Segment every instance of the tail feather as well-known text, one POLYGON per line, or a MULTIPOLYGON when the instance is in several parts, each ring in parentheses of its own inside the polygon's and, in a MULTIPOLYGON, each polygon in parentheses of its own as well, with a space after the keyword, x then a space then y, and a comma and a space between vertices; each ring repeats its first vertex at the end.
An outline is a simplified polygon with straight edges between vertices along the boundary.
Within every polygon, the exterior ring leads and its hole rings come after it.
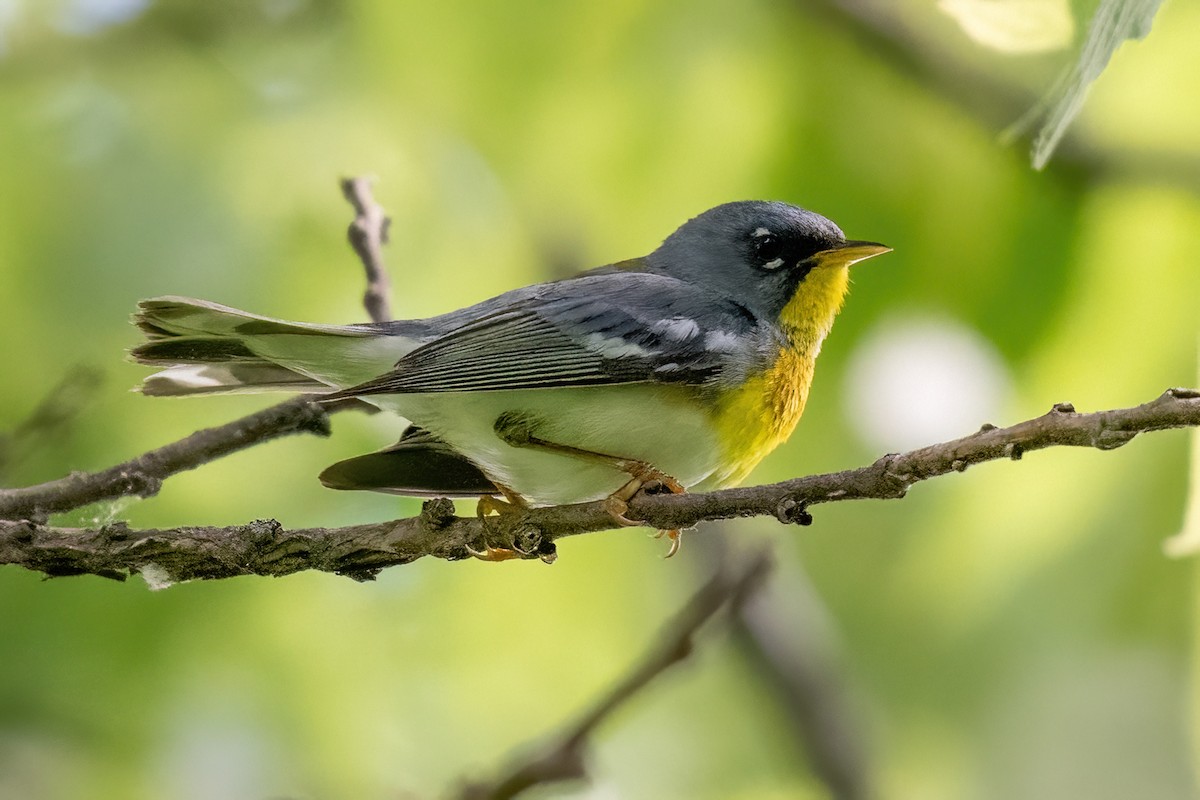
POLYGON ((373 335, 372 331, 362 326, 309 323, 286 321, 255 314, 208 301, 174 296, 166 296, 140 301, 133 322, 152 340, 175 336, 204 336, 235 337, 270 334, 309 334, 365 337, 373 335))
POLYGON ((192 365, 174 366, 147 377, 137 390, 148 396, 184 396, 210 394, 254 393, 269 391, 288 391, 310 393, 331 392, 332 387, 280 366, 264 362, 254 364, 192 365))
POLYGON ((499 494, 496 485, 474 464, 444 442, 422 429, 413 426, 408 428, 397 443, 380 451, 340 461, 325 469, 318 478, 329 488, 343 490, 368 490, 416 497, 475 497, 499 494))
POLYGON ((167 296, 141 301, 132 320, 148 340, 130 350, 130 357, 139 363, 167 368, 147 378, 139 389, 145 394, 161 396, 270 391, 325 392, 358 383, 383 372, 417 343, 406 336, 364 325, 335 325, 284 321, 246 312, 216 303, 183 297, 167 296))
POLYGON ((131 358, 139 363, 149 365, 174 365, 188 363, 223 363, 233 361, 252 361, 259 362, 263 360, 239 340, 213 337, 189 336, 155 339, 133 348, 129 354, 131 358))

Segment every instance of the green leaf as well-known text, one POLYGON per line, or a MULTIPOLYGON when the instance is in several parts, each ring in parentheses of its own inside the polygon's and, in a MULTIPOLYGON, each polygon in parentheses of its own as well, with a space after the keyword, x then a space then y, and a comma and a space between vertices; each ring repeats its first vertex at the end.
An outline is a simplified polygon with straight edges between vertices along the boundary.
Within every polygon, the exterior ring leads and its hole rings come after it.
MULTIPOLYGON (((1070 124, 1081 109, 1091 85, 1106 67, 1115 51, 1128 39, 1142 39, 1149 33, 1153 19, 1163 0, 1102 0, 1091 21, 1077 62, 1061 76, 1046 98, 1032 113, 1032 118, 1039 116, 1048 108, 1044 121, 1033 143, 1031 157, 1034 168, 1040 170, 1046 165, 1070 124)), ((1020 121, 1016 127, 1024 127, 1020 121)))

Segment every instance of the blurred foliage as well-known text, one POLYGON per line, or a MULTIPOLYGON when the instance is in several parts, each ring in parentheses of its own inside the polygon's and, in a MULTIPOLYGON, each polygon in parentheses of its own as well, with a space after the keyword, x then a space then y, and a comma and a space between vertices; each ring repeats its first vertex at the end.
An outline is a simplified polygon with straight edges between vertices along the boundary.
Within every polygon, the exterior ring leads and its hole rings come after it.
POLYGON ((1065 71, 1047 97, 1045 118, 1034 141, 1031 157, 1035 168, 1041 169, 1047 164, 1053 152, 1082 107, 1092 84, 1107 66, 1116 50, 1128 40, 1144 38, 1149 33, 1153 19, 1163 0, 1101 0, 1090 21, 1076 62, 1065 71))
MULTIPOLYGON (((999 354, 1009 394, 975 410, 979 422, 1016 422, 1068 399, 1084 410, 1144 402, 1168 386, 1194 382, 1200 241, 1200 54, 1196 3, 1164 4, 1149 40, 1118 50, 1069 134, 1087 145, 1085 159, 1068 145, 1042 174, 974 117, 820 2, 411 3, 368 0, 8 0, 0 7, 0 338, 5 344, 0 430, 14 430, 74 364, 102 365, 109 374, 69 434, 8 470, 14 485, 104 466, 263 405, 262 397, 165 402, 127 393, 143 371, 120 360, 137 335, 124 321, 138 298, 168 293, 199 296, 281 317, 340 322, 360 319, 361 271, 342 239, 349 212, 336 188, 339 175, 372 173, 393 221, 390 256, 398 315, 435 314, 559 272, 645 253, 688 216, 731 198, 784 198, 830 215, 852 236, 889 242, 896 253, 865 265, 825 351, 808 411, 795 437, 756 472, 757 482, 864 464, 883 449, 846 410, 854 393, 898 394, 878 377, 850 381, 859 346, 915 319, 972 331, 999 354)), ((564 542, 557 565, 417 562, 362 586, 326 574, 178 586, 159 592, 89 577, 48 583, 12 567, 0 572, 0 798, 372 798, 432 795, 556 727, 632 664, 705 567, 697 547, 664 564, 661 543, 621 530, 564 542)), ((1114 453, 1053 451, 920 485, 904 502, 821 506, 809 530, 757 521, 694 535, 777 539, 792 573, 806 571, 837 633, 882 797, 1173 798, 1192 795, 1197 754, 1185 731, 1196 723, 1192 565, 1163 559, 1159 543, 1180 526, 1187 488, 1187 438, 1171 433, 1148 436, 1114 453)), ((595 746, 595 797, 777 798, 823 796, 769 686, 731 640, 710 636, 690 662, 607 724, 595 746)), ((71 524, 126 518, 134 525, 227 524, 272 515, 288 526, 345 524, 414 513, 415 501, 323 491, 314 478, 324 464, 392 441, 394 420, 339 415, 333 438, 278 441, 170 480, 158 498, 101 505, 62 519, 71 524)), ((977 47, 935 3, 899 4, 898 45, 936 49, 1032 99, 1072 57, 1067 51, 1018 58, 977 47)), ((936 365, 910 351, 917 388, 936 365)), ((928 403, 966 403, 947 389, 928 403)))

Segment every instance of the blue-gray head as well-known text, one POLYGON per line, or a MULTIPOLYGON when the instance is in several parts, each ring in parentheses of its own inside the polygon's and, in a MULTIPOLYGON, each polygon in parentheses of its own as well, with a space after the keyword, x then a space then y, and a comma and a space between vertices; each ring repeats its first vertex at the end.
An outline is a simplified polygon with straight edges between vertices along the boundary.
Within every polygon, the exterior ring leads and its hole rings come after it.
POLYGON ((776 318, 812 269, 824 265, 844 266, 890 249, 874 242, 848 241, 839 227, 827 218, 807 210, 778 201, 744 201, 722 204, 693 218, 676 230, 645 261, 650 270, 697 284, 734 299, 760 316, 776 318))

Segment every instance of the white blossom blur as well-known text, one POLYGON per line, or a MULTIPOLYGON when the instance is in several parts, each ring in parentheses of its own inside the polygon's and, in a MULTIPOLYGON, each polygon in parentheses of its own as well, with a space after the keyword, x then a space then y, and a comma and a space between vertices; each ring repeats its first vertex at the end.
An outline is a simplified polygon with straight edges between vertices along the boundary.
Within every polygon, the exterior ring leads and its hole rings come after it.
POLYGON ((852 429, 873 449, 892 452, 907 450, 966 435, 976 430, 985 422, 994 422, 1010 396, 1011 379, 1003 359, 991 343, 973 329, 952 319, 911 316, 887 318, 864 338, 852 356, 846 376, 847 411, 852 429))

